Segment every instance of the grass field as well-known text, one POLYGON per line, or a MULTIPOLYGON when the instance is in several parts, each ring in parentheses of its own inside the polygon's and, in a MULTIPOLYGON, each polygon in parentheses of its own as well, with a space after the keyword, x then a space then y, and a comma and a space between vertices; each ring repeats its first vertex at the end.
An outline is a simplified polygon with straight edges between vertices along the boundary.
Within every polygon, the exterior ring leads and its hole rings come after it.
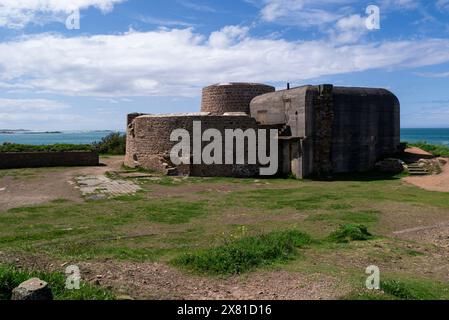
MULTIPOLYGON (((425 191, 403 183, 399 177, 383 177, 367 174, 355 176, 344 176, 335 181, 299 181, 287 179, 263 180, 248 179, 244 180, 219 178, 209 179, 190 178, 184 179, 165 177, 159 180, 138 180, 144 190, 133 196, 124 196, 113 199, 77 203, 60 199, 43 205, 17 208, 0 213, 0 251, 11 255, 42 256, 58 263, 112 261, 132 263, 155 262, 176 268, 186 275, 227 278, 236 274, 244 275, 265 270, 295 274, 313 274, 338 278, 347 291, 337 298, 350 299, 449 299, 448 275, 437 270, 449 265, 441 257, 445 249, 438 247, 430 241, 423 242, 418 239, 393 237, 393 231, 430 225, 449 221, 449 194, 425 191), (384 293, 374 293, 363 290, 366 277, 365 268, 373 264, 378 265, 382 272, 384 293)), ((6 271, 0 269, 0 279, 6 271)))

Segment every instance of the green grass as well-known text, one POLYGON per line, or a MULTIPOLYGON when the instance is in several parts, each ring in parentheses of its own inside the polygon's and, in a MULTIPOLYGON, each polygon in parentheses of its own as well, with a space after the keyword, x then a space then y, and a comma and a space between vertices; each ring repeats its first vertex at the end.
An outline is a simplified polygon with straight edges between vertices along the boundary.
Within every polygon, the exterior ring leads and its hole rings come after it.
POLYGON ((356 223, 363 224, 374 223, 378 222, 381 212, 377 210, 362 210, 360 211, 347 211, 343 212, 339 211, 323 214, 318 214, 309 216, 306 220, 313 221, 332 221, 348 223, 356 223))
POLYGON ((369 240, 373 238, 371 234, 368 231, 367 227, 357 224, 344 224, 346 225, 341 225, 339 229, 331 234, 328 238, 330 241, 340 243, 347 243, 353 241, 364 241, 369 240))
POLYGON ((297 254, 297 248, 311 243, 311 238, 306 234, 295 231, 280 231, 258 236, 248 237, 237 240, 224 245, 190 254, 186 254, 174 260, 175 265, 182 266, 198 272, 217 275, 227 275, 238 274, 249 271, 257 267, 268 265, 278 262, 284 262, 294 258, 297 254))
POLYGON ((449 157, 449 146, 428 144, 428 143, 424 141, 422 141, 411 144, 408 145, 412 147, 417 147, 432 154, 436 156, 447 157, 449 157))
POLYGON ((65 288, 66 278, 64 274, 55 272, 47 273, 48 272, 33 271, 18 269, 14 267, 5 265, 0 265, 0 300, 10 300, 12 290, 21 283, 31 278, 35 277, 47 282, 51 288, 55 300, 111 300, 115 298, 113 294, 99 287, 84 283, 81 283, 79 290, 69 290, 65 288))
POLYGON ((427 279, 406 279, 396 280, 388 279, 381 282, 381 290, 387 294, 403 300, 439 300, 443 299, 445 300, 449 299, 449 285, 438 282, 426 280, 427 279))
MULTIPOLYGON (((336 181, 327 181, 271 179, 267 180, 220 178, 179 178, 165 177, 160 181, 136 180, 145 190, 133 196, 121 196, 114 199, 77 203, 60 199, 46 204, 13 209, 0 213, 0 251, 8 253, 38 254, 57 261, 100 261, 104 259, 166 263, 183 260, 182 268, 206 274, 229 274, 242 273, 273 264, 283 270, 299 270, 304 273, 314 270, 350 281, 346 271, 359 258, 371 256, 392 268, 399 257, 406 267, 405 273, 412 274, 426 256, 434 257, 421 247, 409 248, 399 240, 387 238, 393 231, 407 228, 426 221, 440 221, 445 218, 449 208, 449 194, 426 191, 404 183, 396 177, 384 178, 370 174, 341 176, 336 181), (266 236, 292 230, 301 230, 320 242, 313 241, 302 251, 291 245, 294 236, 284 245, 277 240, 266 241, 266 236), (377 234, 373 241, 339 243, 359 239, 372 239, 359 228, 345 228, 334 240, 326 237, 342 225, 364 225, 377 234), (187 188, 194 185, 191 194, 187 188), (376 246, 381 239, 386 240, 376 246), (175 192, 182 187, 182 192, 175 192)), ((16 170, 13 176, 25 181, 24 175, 42 171, 16 170)), ((385 293, 382 298, 398 298, 385 293)), ((429 279, 437 277, 438 273, 428 275, 429 279)))
POLYGON ((92 145, 84 145, 62 144, 45 145, 39 146, 33 145, 17 144, 5 143, 2 145, 0 145, 0 153, 13 152, 58 152, 81 151, 92 151, 92 145))
POLYGON ((344 297, 345 300, 449 300, 449 284, 427 279, 416 277, 415 278, 400 276, 402 277, 394 277, 390 276, 386 279, 381 281, 381 290, 378 291, 374 290, 359 290, 344 297))
POLYGON ((180 201, 174 201, 154 203, 154 204, 150 206, 142 206, 137 209, 147 211, 147 218, 151 221, 162 223, 171 224, 180 224, 189 222, 192 219, 203 215, 207 213, 206 208, 206 203, 201 201, 190 202, 180 201))
POLYGON ((118 132, 114 132, 101 139, 101 141, 96 142, 92 145, 95 150, 101 154, 108 155, 124 155, 126 151, 126 135, 118 132))

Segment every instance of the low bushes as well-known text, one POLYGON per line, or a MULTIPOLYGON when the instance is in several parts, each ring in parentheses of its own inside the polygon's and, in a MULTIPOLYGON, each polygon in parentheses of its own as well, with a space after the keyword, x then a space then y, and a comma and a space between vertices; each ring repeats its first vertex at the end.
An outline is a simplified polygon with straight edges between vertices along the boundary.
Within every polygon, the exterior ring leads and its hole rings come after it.
POLYGON ((116 133, 112 133, 102 139, 101 141, 93 143, 93 148, 101 154, 116 155, 124 155, 126 152, 126 134, 116 133))
POLYGON ((296 256, 298 247, 311 243, 311 239, 308 235, 295 231, 282 231, 251 237, 243 238, 222 246, 204 250, 195 253, 182 255, 173 262, 177 265, 183 266, 195 271, 209 274, 224 275, 239 274, 250 270, 256 267, 267 265, 280 261, 286 261, 296 256))
POLYGON ((422 142, 412 143, 414 144, 409 144, 410 147, 417 147, 434 155, 435 156, 440 157, 449 157, 449 147, 447 146, 441 145, 437 145, 429 144, 424 141, 420 141, 422 142))
POLYGON ((31 145, 21 144, 5 143, 0 146, 0 153, 15 152, 58 152, 81 151, 95 151, 101 154, 114 155, 124 155, 126 152, 126 135, 119 133, 111 133, 100 141, 89 144, 63 144, 41 145, 31 145))
POLYGON ((357 224, 346 224, 340 226, 339 229, 332 233, 328 238, 330 241, 340 243, 347 243, 353 241, 363 241, 372 239, 372 235, 368 231, 367 227, 363 225, 357 224))
POLYGON ((58 152, 81 151, 92 151, 93 149, 92 145, 88 145, 80 144, 82 145, 66 144, 40 145, 42 146, 19 144, 5 143, 0 146, 0 153, 15 152, 58 152))
MULTIPOLYGON (((176 265, 201 273, 216 275, 227 275, 240 274, 251 270, 257 267, 269 265, 278 262, 286 262, 296 257, 298 253, 297 249, 303 246, 319 242, 314 240, 308 235, 295 230, 278 231, 256 236, 242 238, 223 245, 208 249, 199 250, 197 252, 184 254, 172 261, 176 265)), ((347 224, 342 226, 337 230, 326 238, 325 242, 348 243, 352 241, 361 241, 368 240, 373 238, 365 226, 356 224, 347 224)))

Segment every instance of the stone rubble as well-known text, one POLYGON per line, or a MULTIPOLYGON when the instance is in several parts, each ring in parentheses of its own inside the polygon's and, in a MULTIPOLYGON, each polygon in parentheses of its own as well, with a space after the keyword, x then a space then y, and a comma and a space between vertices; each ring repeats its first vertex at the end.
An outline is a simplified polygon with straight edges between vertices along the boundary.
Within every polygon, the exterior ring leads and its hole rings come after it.
POLYGON ((35 301, 40 300, 53 300, 53 295, 48 283, 44 281, 37 278, 32 278, 20 284, 17 288, 13 289, 12 294, 11 300, 26 300, 30 301, 31 300, 35 301))

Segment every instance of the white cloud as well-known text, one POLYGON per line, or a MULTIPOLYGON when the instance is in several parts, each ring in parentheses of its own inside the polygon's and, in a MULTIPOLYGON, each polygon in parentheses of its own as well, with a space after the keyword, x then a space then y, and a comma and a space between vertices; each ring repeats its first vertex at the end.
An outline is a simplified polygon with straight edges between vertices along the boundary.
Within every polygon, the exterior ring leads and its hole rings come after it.
MULTIPOLYGON (((229 26, 206 37, 189 29, 162 29, 150 32, 132 32, 116 35, 99 35, 68 38, 51 34, 44 34, 22 38, 0 44, 0 89, 102 97, 147 96, 197 96, 202 86, 218 82, 238 81, 277 82, 301 82, 323 76, 385 68, 389 69, 426 66, 449 62, 449 39, 437 39, 375 42, 358 44, 343 44, 325 39, 309 41, 289 41, 281 39, 263 39, 250 36, 247 28, 229 26)), ((340 22, 342 28, 358 25, 357 19, 340 22)))
POLYGON ((420 72, 422 73, 415 73, 419 76, 430 78, 444 78, 449 77, 449 72, 438 72, 434 73, 430 72, 426 73, 420 72))
POLYGON ((17 112, 50 111, 54 111, 69 108, 69 105, 63 102, 53 100, 41 99, 8 99, 0 98, 0 112, 5 112, 12 113, 17 112))
POLYGON ((381 3, 384 8, 395 9, 401 9, 412 10, 418 8, 421 4, 421 0, 382 0, 381 3))
POLYGON ((75 10, 86 9, 90 7, 94 7, 99 9, 103 12, 111 11, 115 3, 116 4, 127 0, 0 0, 0 27, 13 28, 22 28, 31 23, 38 24, 54 20, 59 21, 65 21, 66 16, 75 10))
POLYGON ((175 26, 180 27, 192 27, 195 25, 189 22, 179 20, 163 19, 147 16, 143 16, 138 19, 144 23, 149 24, 160 26, 164 26, 171 27, 175 26))
POLYGON ((217 48, 225 48, 235 44, 244 39, 248 35, 249 29, 248 27, 232 26, 227 26, 219 31, 214 32, 210 35, 209 39, 209 43, 212 47, 217 48))
POLYGON ((436 4, 437 8, 442 11, 449 11, 449 0, 438 0, 436 4))
POLYGON ((263 0, 263 7, 261 10, 261 16, 263 21, 270 22, 279 22, 284 24, 302 26, 300 27, 319 26, 334 22, 343 17, 343 15, 338 8, 332 7, 330 6, 339 5, 346 5, 354 2, 354 0, 263 0))
POLYGON ((76 115, 66 114, 66 111, 71 107, 67 103, 54 100, 42 99, 14 99, 0 98, 0 127, 5 128, 28 126, 31 124, 39 123, 52 122, 60 124, 63 123, 69 123, 75 121, 80 121, 82 118, 76 115))
MULTIPOLYGON (((317 26, 334 22, 346 15, 351 14, 352 9, 349 6, 353 5, 354 8, 359 8, 357 13, 362 13, 368 5, 376 4, 376 2, 352 0, 246 0, 252 4, 262 4, 261 13, 262 20, 269 22, 278 22, 286 24, 302 26, 317 26)), ((401 10, 405 9, 409 10, 418 8, 421 4, 421 0, 381 0, 377 2, 383 9, 392 10, 401 10)), ((449 0, 437 0, 445 5, 449 0)))
POLYGON ((181 5, 185 7, 196 11, 203 12, 211 13, 215 13, 216 11, 213 7, 206 5, 197 3, 192 1, 182 0, 180 1, 178 1, 181 5))
POLYGON ((342 43, 354 43, 360 40, 361 37, 365 35, 369 32, 368 28, 366 26, 366 18, 359 15, 352 15, 343 18, 337 21, 335 29, 333 32, 333 36, 336 41, 342 43))

